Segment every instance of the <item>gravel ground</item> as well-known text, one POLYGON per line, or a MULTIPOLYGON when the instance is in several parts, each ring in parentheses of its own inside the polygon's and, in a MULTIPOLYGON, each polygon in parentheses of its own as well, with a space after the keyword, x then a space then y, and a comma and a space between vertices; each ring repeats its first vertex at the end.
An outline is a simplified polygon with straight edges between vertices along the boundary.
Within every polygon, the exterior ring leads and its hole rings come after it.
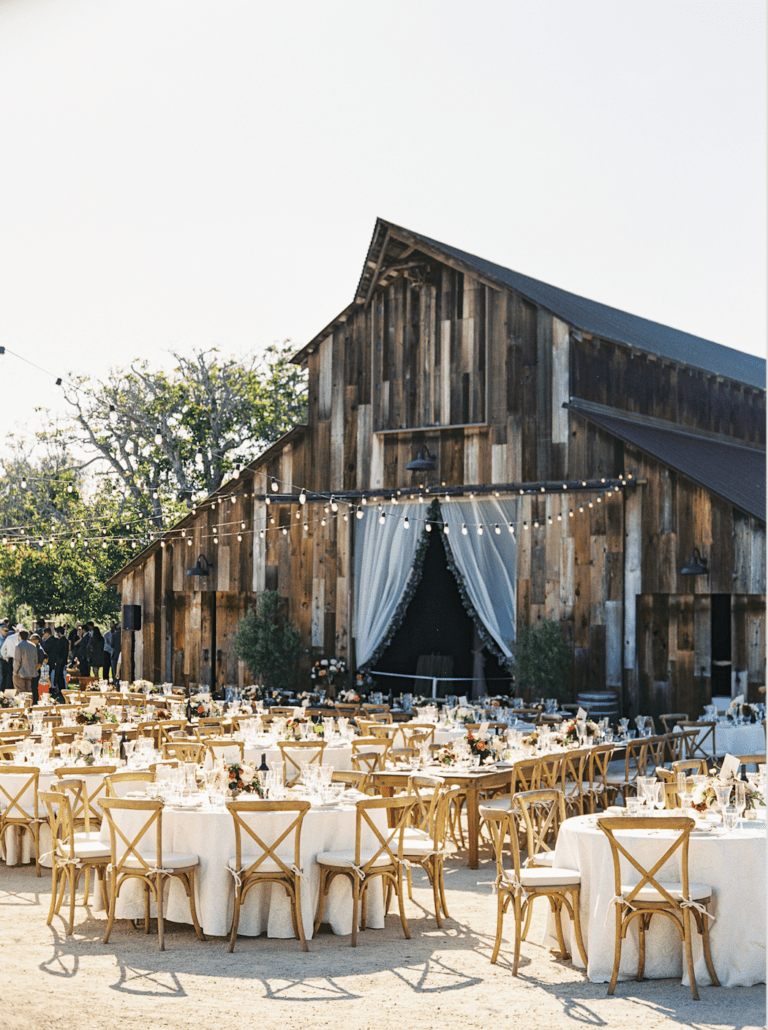
POLYGON ((653 1028, 674 1026, 748 1028, 765 1027, 765 986, 736 989, 701 988, 701 1001, 693 1002, 688 989, 671 980, 619 983, 615 997, 607 997, 605 984, 589 984, 584 975, 534 942, 542 939, 546 905, 538 901, 528 942, 524 942, 518 978, 511 976, 510 949, 504 945, 497 966, 489 964, 495 921, 495 900, 491 892, 493 868, 488 860, 473 872, 456 860, 447 863, 446 882, 452 918, 436 930, 426 878, 414 871, 414 900, 406 905, 413 939, 404 940, 397 915, 389 915, 385 929, 362 932, 356 949, 349 948, 349 939, 322 932, 305 955, 296 941, 241 938, 232 956, 221 938, 199 943, 191 927, 169 924, 165 952, 158 952, 154 935, 147 937, 126 922, 117 923, 108 946, 103 945, 104 917, 79 906, 73 936, 67 939, 62 918, 45 925, 50 895, 50 873, 36 879, 33 867, 9 869, 0 864, 0 941, 5 987, 0 994, 0 1030, 141 1030, 166 1027, 180 1030, 307 1027, 352 1030, 399 1030, 444 1025, 449 1028, 487 1028, 500 1026, 653 1028))

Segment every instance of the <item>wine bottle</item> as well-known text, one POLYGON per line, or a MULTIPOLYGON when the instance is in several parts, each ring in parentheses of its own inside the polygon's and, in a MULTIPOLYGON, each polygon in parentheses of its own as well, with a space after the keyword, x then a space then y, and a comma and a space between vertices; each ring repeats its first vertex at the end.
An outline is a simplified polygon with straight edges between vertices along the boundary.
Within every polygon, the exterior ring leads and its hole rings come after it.
POLYGON ((268 772, 269 768, 266 761, 266 757, 263 752, 261 758, 261 763, 257 770, 260 772, 268 772))
POLYGON ((127 763, 127 751, 126 747, 127 737, 125 730, 123 730, 122 735, 120 740, 119 751, 119 755, 121 760, 127 763))

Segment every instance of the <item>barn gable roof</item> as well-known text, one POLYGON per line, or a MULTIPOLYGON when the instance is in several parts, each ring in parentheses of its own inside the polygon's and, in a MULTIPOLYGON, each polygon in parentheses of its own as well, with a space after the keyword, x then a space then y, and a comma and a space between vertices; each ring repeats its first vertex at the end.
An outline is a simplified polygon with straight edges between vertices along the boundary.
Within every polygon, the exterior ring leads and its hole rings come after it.
POLYGON ((572 398, 567 408, 617 437, 670 467, 740 510, 762 521, 766 522, 766 451, 758 447, 745 445, 742 441, 711 433, 703 432, 645 416, 641 416, 572 398))
POLYGON ((672 361, 763 390, 766 385, 766 363, 763 359, 577 295, 382 219, 378 218, 355 298, 356 304, 364 303, 376 279, 386 268, 385 256, 389 243, 394 240, 458 264, 486 278, 511 288, 533 303, 550 312, 577 329, 616 343, 627 345, 672 361))

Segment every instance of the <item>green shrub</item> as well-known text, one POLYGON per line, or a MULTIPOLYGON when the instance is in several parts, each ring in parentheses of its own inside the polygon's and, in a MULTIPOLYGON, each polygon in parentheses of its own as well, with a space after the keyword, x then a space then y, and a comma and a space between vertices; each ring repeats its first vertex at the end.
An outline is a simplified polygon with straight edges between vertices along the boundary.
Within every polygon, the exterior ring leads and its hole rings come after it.
POLYGON ((294 623, 286 620, 283 613, 283 603, 277 591, 266 591, 257 596, 255 604, 238 624, 235 637, 235 650, 238 658, 243 661, 250 672, 269 690, 281 690, 292 689, 295 685, 294 667, 307 650, 301 642, 300 635, 294 623))
POLYGON ((510 667, 515 679, 515 692, 527 691, 531 696, 564 699, 567 693, 566 672, 571 659, 570 651, 562 636, 558 623, 550 620, 543 620, 536 626, 522 627, 518 633, 514 647, 514 657, 510 667))

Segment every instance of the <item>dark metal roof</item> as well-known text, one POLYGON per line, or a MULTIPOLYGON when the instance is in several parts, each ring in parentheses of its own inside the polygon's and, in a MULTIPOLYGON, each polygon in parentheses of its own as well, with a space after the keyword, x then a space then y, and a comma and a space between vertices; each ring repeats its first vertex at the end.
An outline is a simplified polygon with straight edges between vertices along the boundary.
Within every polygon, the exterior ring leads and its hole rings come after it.
POLYGON ((766 386, 766 360, 576 295, 471 254, 380 219, 374 234, 373 248, 387 230, 391 233, 418 240, 475 269, 480 273, 514 289, 534 303, 556 315, 576 328, 612 341, 640 349, 667 359, 764 390, 766 386))
POLYGON ((740 510, 766 522, 766 452, 760 448, 745 446, 740 442, 663 422, 572 399, 566 407, 628 443, 671 467, 740 510))

